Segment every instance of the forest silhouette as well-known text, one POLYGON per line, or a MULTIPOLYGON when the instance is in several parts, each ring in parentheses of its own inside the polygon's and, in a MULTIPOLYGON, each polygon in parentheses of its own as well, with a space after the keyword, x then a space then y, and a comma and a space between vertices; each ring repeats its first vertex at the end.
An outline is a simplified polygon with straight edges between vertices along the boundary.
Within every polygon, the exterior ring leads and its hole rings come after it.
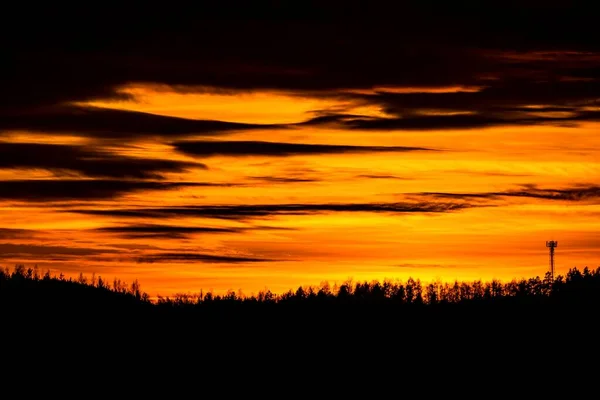
MULTIPOLYGON (((557 361, 544 350, 560 343, 569 348, 594 332, 600 304, 600 269, 570 269, 565 276, 523 279, 506 282, 433 282, 425 284, 412 277, 406 281, 345 282, 339 285, 322 284, 317 287, 303 287, 280 294, 265 291, 244 297, 232 291, 224 294, 204 292, 152 299, 141 288, 137 281, 127 284, 117 279, 109 281, 97 276, 69 278, 18 265, 12 270, 0 270, 0 320, 6 351, 33 357, 19 359, 26 363, 31 359, 52 369, 54 364, 68 356, 73 368, 102 369, 105 364, 129 374, 132 369, 149 368, 160 360, 176 363, 200 363, 214 373, 241 374, 255 373, 271 377, 289 370, 318 371, 324 377, 333 370, 351 372, 364 377, 371 373, 370 366, 389 372, 387 363, 395 362, 415 373, 428 368, 435 372, 449 371, 460 366, 476 371, 484 364, 499 368, 510 361, 512 374, 520 367, 525 375, 532 364, 552 366, 557 361), (237 363, 249 363, 243 369, 237 363)), ((588 354, 576 345, 577 351, 561 351, 560 357, 569 357, 579 364, 588 354)))
POLYGON ((317 286, 302 287, 279 294, 266 290, 248 296, 232 291, 222 294, 201 291, 195 294, 181 294, 153 299, 143 291, 137 279, 129 285, 116 278, 110 281, 94 275, 90 278, 80 274, 78 278, 53 275, 48 271, 41 275, 37 268, 27 268, 23 265, 16 265, 13 270, 0 270, 0 308, 4 314, 27 315, 43 318, 74 318, 93 320, 101 316, 112 318, 126 315, 148 320, 170 318, 201 323, 209 321, 231 322, 236 321, 281 321, 302 317, 334 321, 342 316, 387 313, 386 318, 415 318, 431 316, 494 315, 509 313, 516 316, 531 312, 596 310, 600 303, 600 270, 571 268, 565 276, 559 275, 553 280, 549 272, 545 276, 504 282, 499 280, 463 282, 456 281, 452 283, 437 281, 424 284, 418 279, 409 278, 406 282, 389 280, 354 282, 350 279, 340 285, 324 282, 317 286))

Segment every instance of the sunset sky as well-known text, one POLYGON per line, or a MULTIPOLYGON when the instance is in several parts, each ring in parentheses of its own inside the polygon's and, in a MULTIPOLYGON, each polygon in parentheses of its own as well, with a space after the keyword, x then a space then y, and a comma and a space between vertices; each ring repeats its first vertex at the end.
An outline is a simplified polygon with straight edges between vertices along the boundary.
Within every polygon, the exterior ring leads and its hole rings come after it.
POLYGON ((0 73, 0 266, 10 268, 18 262, 74 277, 81 273, 130 282, 136 278, 151 296, 184 292, 241 290, 248 295, 267 288, 277 292, 327 281, 388 279, 463 280, 543 276, 549 267, 545 240, 557 240, 557 272, 563 274, 571 267, 600 266, 600 47, 594 13, 551 2, 523 1, 497 9, 494 5, 429 7, 427 2, 383 8, 351 2, 319 2, 300 8, 283 7, 284 2, 262 2, 262 7, 235 2, 194 12, 167 7, 103 10, 71 18, 51 8, 33 16, 21 12, 1 28, 3 57, 0 73))

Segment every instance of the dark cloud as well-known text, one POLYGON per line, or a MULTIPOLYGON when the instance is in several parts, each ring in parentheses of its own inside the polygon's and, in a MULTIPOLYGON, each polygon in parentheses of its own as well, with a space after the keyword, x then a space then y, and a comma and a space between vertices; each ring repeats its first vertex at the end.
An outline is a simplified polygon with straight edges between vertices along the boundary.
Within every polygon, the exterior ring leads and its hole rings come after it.
POLYGON ((600 121, 600 112, 593 108, 600 106, 600 53, 548 53, 520 55, 525 59, 511 62, 511 55, 498 52, 490 57, 499 70, 494 80, 481 81, 479 87, 469 90, 459 88, 445 93, 427 92, 411 92, 399 93, 384 89, 362 94, 354 93, 347 96, 378 107, 390 117, 386 118, 365 117, 337 111, 333 113, 327 110, 316 111, 317 116, 303 123, 303 125, 325 125, 348 129, 369 130, 409 130, 464 129, 512 125, 566 125, 586 121, 600 121), (594 68, 586 68, 593 63, 594 68))
POLYGON ((527 197, 552 200, 581 201, 600 198, 600 186, 577 187, 564 189, 541 189, 531 185, 532 186, 526 187, 523 190, 511 191, 506 192, 500 195, 515 197, 527 197))
POLYGON ((359 174, 361 175, 356 175, 357 178, 372 179, 386 179, 405 180, 409 180, 412 178, 400 177, 392 175, 382 174, 359 174))
POLYGON ((31 238, 37 231, 33 230, 23 229, 0 228, 0 239, 12 239, 31 238))
MULTIPOLYGON (((200 134, 211 135, 243 129, 267 128, 271 126, 210 121, 197 121, 148 114, 65 105, 95 99, 120 99, 128 97, 118 90, 128 84, 165 84, 179 91, 225 91, 233 93, 264 89, 302 95, 348 98, 379 106, 392 117, 388 119, 347 118, 342 110, 329 121, 348 129, 383 130, 414 130, 474 128, 503 125, 572 124, 586 120, 598 120, 598 114, 583 109, 583 104, 594 104, 600 96, 600 43, 596 38, 595 9, 570 2, 543 2, 528 0, 517 2, 453 2, 443 5, 426 2, 306 2, 300 6, 266 3, 250 6, 242 2, 225 2, 226 6, 194 6, 194 10, 171 6, 95 10, 78 17, 57 8, 16 11, 0 27, 4 63, 0 63, 0 130, 29 130, 58 133, 77 133, 97 137, 124 138, 151 135, 171 137, 200 134), (435 88, 445 86, 481 87, 480 92, 436 93, 391 93, 386 87, 435 88), (572 107, 574 115, 568 118, 549 115, 572 107), (522 106, 542 105, 535 115, 522 106), (441 111, 471 114, 435 115, 441 111)), ((312 124, 327 122, 320 118, 312 124)))
MULTIPOLYGON (((487 112, 490 116, 503 117, 501 116, 526 118, 531 113, 566 111, 577 111, 575 107, 586 105, 591 105, 599 99, 600 81, 596 81, 600 76, 595 76, 599 71, 595 71, 591 77, 592 81, 564 81, 559 77, 543 77, 541 82, 536 82, 535 77, 518 78, 508 77, 500 80, 487 82, 479 91, 465 91, 445 93, 388 93, 382 92, 372 95, 357 96, 381 105, 387 113, 397 115, 410 115, 418 110, 487 112), (524 107, 532 105, 540 107, 538 110, 524 107)), ((596 62, 600 65, 600 53, 596 62)), ((556 71, 544 71, 548 74, 552 74, 556 71)), ((572 55, 576 60, 578 55, 572 55)))
POLYGON ((220 255, 196 253, 159 253, 138 258, 137 261, 140 263, 167 262, 191 262, 214 263, 226 263, 230 264, 234 263, 263 262, 275 261, 276 260, 241 256, 234 256, 220 255))
POLYGON ((214 227, 202 227, 180 226, 159 225, 149 224, 145 224, 143 225, 137 225, 117 226, 105 227, 96 229, 97 231, 117 234, 124 237, 131 238, 166 238, 175 239, 184 238, 192 234, 213 233, 237 233, 242 231, 242 229, 236 228, 214 227))
MULTIPOLYGON (((338 128, 361 130, 429 130, 452 129, 467 129, 496 126, 507 125, 507 121, 503 119, 477 115, 451 115, 443 116, 439 115, 431 116, 422 116, 391 118, 355 118, 349 119, 342 115, 335 122, 338 128)), ((521 121, 524 126, 530 122, 526 121, 521 121)), ((307 124, 313 124, 315 121, 308 121, 307 124)))
MULTIPOLYGON (((153 224, 143 224, 139 225, 112 226, 94 229, 95 231, 115 234, 121 237, 135 239, 157 238, 166 239, 184 239, 196 234, 202 234, 239 233, 247 231, 267 231, 294 230, 296 228, 267 226, 260 225, 239 227, 207 227, 163 225, 153 224)), ((2 233, 0 230, 0 238, 2 233)))
POLYGON ((107 253, 117 253, 117 250, 105 249, 97 249, 57 246, 50 246, 23 244, 0 243, 0 257, 5 258, 10 258, 18 256, 49 256, 58 255, 81 256, 95 255, 107 253))
MULTIPOLYGON (((76 100, 118 97, 117 87, 126 83, 154 82, 187 87, 211 87, 230 90, 270 89, 322 92, 353 88, 370 88, 384 85, 427 86, 462 85, 501 82, 507 77, 596 77, 598 65, 576 53, 563 57, 496 57, 497 52, 595 52, 600 46, 596 38, 594 9, 570 2, 542 2, 527 0, 519 2, 449 2, 446 6, 429 2, 305 2, 300 6, 267 2, 249 5, 243 2, 225 2, 223 6, 195 6, 193 10, 173 6, 94 9, 94 13, 59 10, 59 7, 27 9, 21 14, 14 10, 1 27, 0 38, 5 60, 0 67, 1 85, 0 108, 21 109, 76 100)), ((563 90, 559 85, 556 96, 563 90)))
POLYGON ((22 130, 66 134, 75 134, 100 138, 126 138, 150 136, 177 137, 191 135, 216 135, 233 131, 256 129, 284 128, 284 126, 237 123, 212 120, 197 120, 151 114, 147 113, 94 107, 72 106, 56 106, 40 109, 2 114, 0 109, 0 131, 22 130))
POLYGON ((207 183, 169 182, 141 181, 115 180, 80 180, 63 179, 59 180, 6 180, 0 181, 0 200, 15 200, 37 202, 74 200, 94 200, 115 198, 130 192, 146 190, 167 190, 193 186, 213 186, 213 184, 207 183))
POLYGON ((206 169, 205 164, 169 160, 136 158, 123 156, 105 151, 96 150, 82 146, 70 145, 26 143, 0 143, 0 168, 28 168, 43 169, 51 171, 58 175, 81 175, 91 177, 116 178, 161 179, 164 172, 182 172, 192 168, 199 168, 206 169))
POLYGON ((524 185, 522 189, 497 192, 469 193, 458 193, 426 192, 420 194, 427 196, 432 196, 438 198, 459 200, 474 199, 496 199, 504 197, 533 198, 547 200, 572 201, 584 201, 600 198, 600 186, 593 185, 589 186, 579 186, 562 189, 543 189, 533 185, 524 185))
POLYGON ((249 179, 271 183, 300 183, 317 182, 321 179, 312 178, 292 177, 287 177, 265 176, 254 176, 249 179))
POLYGON ((76 209, 66 210, 70 212, 91 215, 96 215, 132 218, 198 217, 224 219, 238 219, 238 220, 267 217, 281 215, 301 215, 332 212, 371 212, 394 213, 439 213, 459 211, 473 206, 465 202, 407 202, 405 203, 383 203, 341 204, 337 203, 327 204, 273 204, 251 205, 216 205, 129 209, 110 209, 106 210, 92 209, 76 209))
POLYGON ((374 152, 398 152, 421 151, 432 151, 432 149, 418 147, 386 146, 361 146, 339 145, 312 144, 290 143, 255 141, 181 141, 174 143, 175 149, 182 152, 190 155, 207 157, 216 155, 233 156, 281 156, 304 155, 332 154, 349 153, 374 152))
MULTIPOLYGON (((420 115, 412 113, 406 113, 398 117, 381 118, 350 116, 343 114, 332 115, 314 118, 301 124, 306 125, 326 125, 335 127, 339 129, 364 130, 380 130, 384 131, 401 130, 440 130, 473 129, 500 126, 562 125, 570 125, 585 121, 600 121, 600 112, 571 109, 570 115, 551 115, 550 111, 522 107, 515 111, 486 109, 482 108, 471 108, 458 109, 455 104, 448 103, 447 106, 452 105, 458 113, 446 115, 420 115)), ((373 102, 379 102, 377 98, 373 97, 373 102)))

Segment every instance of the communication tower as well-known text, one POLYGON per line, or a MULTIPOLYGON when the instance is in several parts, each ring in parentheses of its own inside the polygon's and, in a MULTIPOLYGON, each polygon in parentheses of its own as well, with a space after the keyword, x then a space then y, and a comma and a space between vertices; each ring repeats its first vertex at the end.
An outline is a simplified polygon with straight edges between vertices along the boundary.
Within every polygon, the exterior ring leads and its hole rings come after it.
POLYGON ((555 268, 554 259, 554 253, 555 249, 558 245, 558 241, 550 240, 552 241, 546 241, 546 245, 549 249, 549 256, 550 270, 551 278, 553 281, 554 277, 555 268))

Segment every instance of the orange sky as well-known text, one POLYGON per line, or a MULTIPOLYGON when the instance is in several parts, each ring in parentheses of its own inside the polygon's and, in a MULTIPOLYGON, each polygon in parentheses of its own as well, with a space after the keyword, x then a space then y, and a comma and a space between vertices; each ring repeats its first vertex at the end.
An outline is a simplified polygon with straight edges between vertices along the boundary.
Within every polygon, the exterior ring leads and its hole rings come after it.
MULTIPOLYGON (((121 87, 121 92, 130 95, 128 100, 79 101, 76 105, 141 112, 197 120, 211 120, 268 125, 264 128, 233 129, 214 138, 191 134, 182 139, 147 137, 103 141, 75 132, 59 135, 37 131, 16 129, 3 136, 3 143, 45 143, 53 145, 93 145, 107 154, 136 159, 148 158, 191 163, 188 168, 164 172, 164 180, 183 184, 167 190, 147 188, 87 201, 73 199, 5 199, 0 206, 1 224, 12 230, 0 239, 4 267, 20 262, 74 275, 80 272, 131 281, 136 278, 151 296, 183 292, 240 290, 249 294, 265 288, 278 292, 323 281, 388 279, 463 280, 543 276, 549 266, 545 240, 559 240, 556 256, 558 274, 571 267, 598 266, 600 259, 600 204, 583 196, 577 199, 550 198, 545 190, 584 190, 600 180, 599 123, 587 122, 566 126, 525 124, 464 129, 395 130, 347 129, 342 125, 301 125, 322 112, 341 112, 363 118, 387 118, 390 114, 381 106, 355 98, 257 90, 242 92, 179 91, 167 86, 138 84, 121 87), (176 146, 196 140, 363 146, 369 151, 338 150, 300 151, 282 156, 258 150, 255 154, 207 154, 205 150, 179 151, 176 146), (380 151, 382 146, 419 148, 408 151, 380 151), (367 208, 356 206, 328 208, 329 204, 347 205, 368 204, 367 208), (229 215, 215 213, 218 206, 227 207, 229 215), (210 182, 209 186, 188 186, 190 182, 210 182), (277 205, 300 205, 294 211, 277 205), (137 209, 138 215, 120 213, 137 209), (442 208, 454 204, 457 209, 442 208), (203 212, 189 212, 197 207, 203 212)), ((40 167, 0 168, 3 180, 64 179, 70 175, 40 167)), ((373 88, 374 93, 438 93, 475 92, 477 87, 373 88)), ((449 114, 442 110, 420 110, 426 115, 449 114)))

